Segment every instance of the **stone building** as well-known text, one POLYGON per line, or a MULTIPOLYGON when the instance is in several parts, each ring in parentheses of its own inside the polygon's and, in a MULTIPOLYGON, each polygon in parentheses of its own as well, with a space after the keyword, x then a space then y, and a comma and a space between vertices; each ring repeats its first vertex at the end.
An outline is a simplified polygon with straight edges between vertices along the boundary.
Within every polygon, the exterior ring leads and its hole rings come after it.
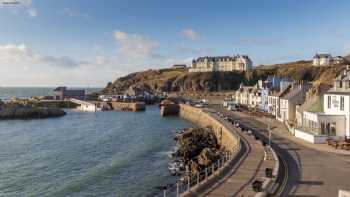
POLYGON ((244 55, 237 55, 233 56, 227 56, 205 57, 200 57, 195 60, 192 61, 192 68, 189 69, 189 72, 204 72, 225 71, 237 71, 235 70, 243 71, 252 69, 252 62, 248 56, 244 55))
POLYGON ((65 100, 70 99, 72 98, 81 100, 85 100, 85 90, 76 90, 78 89, 72 90, 66 88, 68 87, 57 87, 53 92, 55 101, 56 100, 65 100))

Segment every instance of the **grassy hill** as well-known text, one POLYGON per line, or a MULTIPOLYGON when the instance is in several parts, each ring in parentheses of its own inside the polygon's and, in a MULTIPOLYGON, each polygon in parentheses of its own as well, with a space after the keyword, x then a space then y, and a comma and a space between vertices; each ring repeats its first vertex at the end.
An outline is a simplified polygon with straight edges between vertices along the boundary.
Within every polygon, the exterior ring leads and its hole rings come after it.
POLYGON ((187 69, 171 69, 149 70, 130 74, 124 77, 122 77, 113 82, 108 84, 102 92, 107 93, 122 93, 130 87, 136 87, 151 91, 156 93, 176 91, 185 92, 210 92, 234 90, 239 87, 240 83, 244 83, 246 85, 253 85, 260 79, 266 79, 269 75, 284 76, 288 76, 293 78, 298 81, 303 80, 313 82, 316 87, 322 84, 333 85, 333 79, 345 68, 345 64, 320 67, 313 66, 311 61, 298 61, 281 64, 258 66, 254 70, 248 71, 222 72, 194 73, 189 73, 187 69))

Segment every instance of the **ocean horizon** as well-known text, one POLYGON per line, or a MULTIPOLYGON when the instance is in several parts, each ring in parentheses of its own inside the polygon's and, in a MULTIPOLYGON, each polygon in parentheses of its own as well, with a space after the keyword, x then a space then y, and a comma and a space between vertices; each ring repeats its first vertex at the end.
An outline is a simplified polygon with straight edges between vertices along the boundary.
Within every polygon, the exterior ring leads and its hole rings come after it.
MULTIPOLYGON (((48 96, 53 95, 53 91, 56 87, 7 87, 1 87, 0 85, 0 99, 5 100, 10 99, 14 97, 22 99, 24 99, 36 96, 48 96)), ((90 93, 98 91, 103 89, 104 88, 86 87, 67 87, 70 89, 82 89, 86 90, 86 93, 90 93)))

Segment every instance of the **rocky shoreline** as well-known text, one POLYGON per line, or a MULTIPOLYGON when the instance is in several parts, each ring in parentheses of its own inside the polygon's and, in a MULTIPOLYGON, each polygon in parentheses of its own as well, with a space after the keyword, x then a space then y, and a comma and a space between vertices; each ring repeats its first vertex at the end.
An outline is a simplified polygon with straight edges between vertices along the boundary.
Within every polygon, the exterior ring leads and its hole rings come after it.
POLYGON ((7 120, 20 119, 24 120, 33 119, 42 119, 47 118, 60 117, 66 115, 66 113, 64 110, 56 108, 50 108, 38 107, 17 103, 4 103, 0 101, 0 120, 7 120))
POLYGON ((189 176, 194 175, 215 163, 219 158, 225 154, 222 148, 219 144, 217 139, 211 127, 200 127, 198 128, 187 128, 177 133, 175 139, 177 142, 177 147, 173 154, 174 162, 169 168, 172 175, 189 176))

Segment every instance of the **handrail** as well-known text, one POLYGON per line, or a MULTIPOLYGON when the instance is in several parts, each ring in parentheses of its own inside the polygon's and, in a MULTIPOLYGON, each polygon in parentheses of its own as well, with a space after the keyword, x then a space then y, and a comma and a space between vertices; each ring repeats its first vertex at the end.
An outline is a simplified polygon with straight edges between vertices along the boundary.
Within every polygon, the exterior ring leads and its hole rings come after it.
MULTIPOLYGON (((234 130, 230 129, 231 133, 233 134, 236 139, 237 143, 233 148, 234 149, 230 151, 224 155, 210 166, 199 172, 194 175, 185 177, 181 181, 181 179, 176 182, 176 184, 169 188, 164 189, 163 192, 163 197, 173 196, 177 196, 176 197, 185 195, 189 192, 190 192, 192 188, 199 185, 213 176, 216 172, 220 170, 228 164, 235 159, 235 155, 240 151, 241 147, 241 140, 239 134, 234 130)), ((219 120, 221 124, 225 124, 225 123, 219 120)), ((227 127, 226 125, 223 126, 227 127)))

